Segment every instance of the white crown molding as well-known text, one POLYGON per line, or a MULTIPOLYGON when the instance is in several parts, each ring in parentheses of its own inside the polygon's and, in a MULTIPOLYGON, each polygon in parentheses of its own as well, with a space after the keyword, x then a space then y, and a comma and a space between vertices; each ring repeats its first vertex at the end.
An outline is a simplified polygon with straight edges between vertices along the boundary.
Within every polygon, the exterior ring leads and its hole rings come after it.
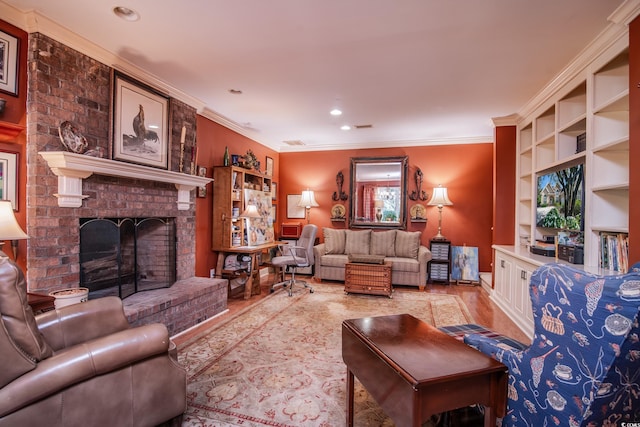
POLYGON ((628 23, 640 14, 640 0, 630 0, 625 2, 617 9, 612 13, 608 19, 611 23, 590 43, 558 74, 539 92, 522 107, 517 114, 522 120, 534 113, 538 108, 546 103, 571 80, 586 70, 591 63, 605 50, 626 38, 628 39, 628 23))
MULTIPOLYGON (((366 141, 346 144, 329 144, 318 146, 313 146, 313 151, 330 151, 345 150, 382 148, 427 146, 448 145, 458 145, 473 144, 494 143, 494 136, 490 136, 468 137, 431 139, 387 141, 371 142, 366 141)), ((308 152, 308 146, 301 146, 279 146, 278 152, 308 152)))
POLYGON ((496 127, 505 126, 516 126, 521 119, 521 117, 517 114, 515 113, 507 116, 497 117, 492 118, 493 125, 496 127))
POLYGON ((204 109, 205 103, 199 99, 183 92, 144 70, 134 65, 115 54, 93 43, 33 10, 23 13, 0 2, 0 9, 3 13, 4 20, 4 9, 9 8, 10 16, 17 26, 30 33, 41 33, 63 44, 104 64, 112 67, 158 90, 199 110, 204 109))

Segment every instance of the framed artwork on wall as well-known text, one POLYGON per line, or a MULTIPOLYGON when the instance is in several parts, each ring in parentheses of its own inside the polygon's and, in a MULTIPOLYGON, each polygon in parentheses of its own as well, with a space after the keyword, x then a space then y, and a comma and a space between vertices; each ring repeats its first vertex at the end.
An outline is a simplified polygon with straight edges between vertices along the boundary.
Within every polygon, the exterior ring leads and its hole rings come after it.
POLYGON ((276 182, 272 182, 271 193, 272 200, 275 201, 277 200, 277 184, 276 182))
MULTIPOLYGON (((207 193, 207 189, 206 186, 200 186, 202 187, 198 187, 196 195, 200 198, 205 198, 207 193)), ((203 166, 198 166, 197 169, 198 176, 202 177, 206 177, 207 175, 207 168, 203 166)))
POLYGON ((298 218, 302 219, 305 218, 305 208, 298 206, 298 204, 302 196, 298 194, 297 195, 293 195, 287 195, 287 218, 298 218))
POLYGON ((17 188, 18 184, 17 181, 18 153, 4 151, 0 151, 0 200, 7 200, 11 201, 14 210, 18 210, 17 188))
POLYGON ((19 38, 0 30, 0 91, 5 92, 11 95, 18 95, 19 40, 19 38))
POLYGON ((112 105, 113 128, 112 149, 112 159, 120 160, 164 169, 168 169, 169 149, 169 97, 140 82, 114 71, 112 105))
POLYGON ((266 156, 265 173, 268 176, 273 176, 273 172, 274 164, 273 158, 266 156))

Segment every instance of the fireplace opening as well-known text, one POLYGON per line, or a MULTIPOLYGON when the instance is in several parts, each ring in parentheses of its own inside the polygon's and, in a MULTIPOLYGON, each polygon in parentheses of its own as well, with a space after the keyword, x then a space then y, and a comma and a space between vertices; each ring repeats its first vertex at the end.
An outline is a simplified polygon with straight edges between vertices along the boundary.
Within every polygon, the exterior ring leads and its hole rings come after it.
POLYGON ((137 292, 169 287, 176 282, 176 235, 174 218, 150 217, 152 218, 86 218, 80 220, 80 286, 88 288, 90 298, 94 298, 114 295, 125 298, 137 292))

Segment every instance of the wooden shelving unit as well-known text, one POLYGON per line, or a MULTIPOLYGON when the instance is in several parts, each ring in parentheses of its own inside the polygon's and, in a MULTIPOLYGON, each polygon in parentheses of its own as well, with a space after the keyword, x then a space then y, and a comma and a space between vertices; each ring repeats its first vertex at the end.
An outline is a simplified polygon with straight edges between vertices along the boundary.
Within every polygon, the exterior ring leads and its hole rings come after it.
POLYGON ((234 166, 214 167, 213 204, 212 250, 221 251, 247 245, 246 237, 249 230, 245 230, 246 224, 240 215, 246 207, 244 190, 249 189, 269 193, 270 201, 271 177, 252 170, 234 166))

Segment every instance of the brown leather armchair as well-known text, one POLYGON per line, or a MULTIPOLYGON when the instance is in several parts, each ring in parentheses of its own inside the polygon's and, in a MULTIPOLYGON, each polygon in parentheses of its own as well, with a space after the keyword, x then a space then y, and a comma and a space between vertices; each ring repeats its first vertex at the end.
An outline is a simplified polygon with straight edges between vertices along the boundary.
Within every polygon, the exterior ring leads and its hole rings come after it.
POLYGON ((179 424, 182 414, 186 408, 186 372, 177 362, 175 345, 170 341, 166 327, 160 323, 131 329, 125 317, 120 299, 116 297, 105 297, 47 312, 35 317, 27 302, 26 287, 22 272, 11 260, 0 257, 0 418, 0 426, 153 426, 165 423, 179 424))

